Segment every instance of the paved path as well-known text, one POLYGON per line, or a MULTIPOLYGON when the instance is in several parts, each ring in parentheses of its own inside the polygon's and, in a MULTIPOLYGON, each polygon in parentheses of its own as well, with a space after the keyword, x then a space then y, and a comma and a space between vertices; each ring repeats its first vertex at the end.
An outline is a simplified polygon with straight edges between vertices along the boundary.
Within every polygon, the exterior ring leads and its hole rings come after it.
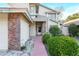
POLYGON ((41 39, 43 38, 40 36, 38 36, 34 38, 34 48, 32 52, 32 56, 47 56, 47 53, 45 48, 43 44, 41 39))
POLYGON ((25 51, 26 52, 21 51, 11 50, 7 51, 0 51, 0 56, 29 56, 29 54, 25 51))

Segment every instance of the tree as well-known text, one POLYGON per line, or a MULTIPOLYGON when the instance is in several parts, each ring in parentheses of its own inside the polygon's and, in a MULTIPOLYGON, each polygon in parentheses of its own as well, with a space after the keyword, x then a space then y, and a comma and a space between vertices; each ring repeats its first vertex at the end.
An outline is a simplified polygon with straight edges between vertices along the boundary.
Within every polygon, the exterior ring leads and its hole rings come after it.
POLYGON ((74 20, 75 19, 79 18, 79 13, 74 13, 76 14, 73 14, 67 17, 66 21, 74 20))
POLYGON ((54 25, 50 27, 49 31, 52 35, 53 36, 57 36, 61 35, 61 31, 59 27, 56 25, 54 25))
POLYGON ((73 24, 70 24, 68 28, 69 32, 69 35, 72 36, 77 36, 77 34, 78 30, 77 32, 78 28, 77 25, 73 24))

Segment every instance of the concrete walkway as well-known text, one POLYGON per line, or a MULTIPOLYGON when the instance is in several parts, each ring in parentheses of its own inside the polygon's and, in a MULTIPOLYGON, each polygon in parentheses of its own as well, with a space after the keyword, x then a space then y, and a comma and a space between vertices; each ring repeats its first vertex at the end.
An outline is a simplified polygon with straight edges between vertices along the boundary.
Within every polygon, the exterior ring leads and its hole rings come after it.
POLYGON ((34 48, 32 52, 32 56, 47 56, 47 53, 45 48, 42 42, 42 37, 40 36, 38 36, 34 38, 34 48))

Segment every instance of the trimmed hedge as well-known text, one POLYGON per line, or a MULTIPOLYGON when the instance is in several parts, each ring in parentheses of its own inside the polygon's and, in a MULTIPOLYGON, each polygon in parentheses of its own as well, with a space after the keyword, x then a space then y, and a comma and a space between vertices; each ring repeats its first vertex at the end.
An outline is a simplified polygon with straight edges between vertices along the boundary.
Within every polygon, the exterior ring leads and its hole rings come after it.
POLYGON ((49 33, 45 33, 42 38, 43 43, 46 44, 47 44, 47 40, 50 38, 50 34, 49 33))
POLYGON ((50 32, 52 36, 60 36, 62 34, 60 28, 59 29, 58 25, 52 25, 54 26, 50 26, 49 32, 50 32))
POLYGON ((75 37, 73 36, 77 36, 78 32, 79 32, 78 29, 77 25, 74 24, 70 24, 68 28, 69 32, 69 35, 75 37))
POLYGON ((51 56, 73 56, 77 55, 78 51, 77 52, 78 48, 78 45, 75 40, 75 39, 70 37, 64 36, 54 36, 56 37, 52 37, 47 40, 48 51, 51 56))

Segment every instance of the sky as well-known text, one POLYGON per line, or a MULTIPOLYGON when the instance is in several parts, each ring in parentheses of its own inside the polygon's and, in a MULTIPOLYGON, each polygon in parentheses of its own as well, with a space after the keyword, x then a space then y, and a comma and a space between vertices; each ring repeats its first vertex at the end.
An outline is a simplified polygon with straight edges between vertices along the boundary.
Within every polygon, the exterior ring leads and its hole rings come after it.
MULTIPOLYGON (((69 15, 71 15, 75 13, 78 13, 79 11, 79 3, 42 3, 42 5, 46 6, 52 9, 64 8, 63 9, 63 14, 62 19, 66 19, 69 15)), ((6 3, 0 3, 0 8, 5 7, 11 7, 6 3)))
POLYGON ((75 13, 78 13, 79 11, 79 3, 43 3, 42 5, 46 6, 52 9, 56 9, 61 8, 63 9, 63 14, 62 19, 66 19, 69 15, 71 15, 75 13))
POLYGON ((0 8, 4 7, 8 7, 10 6, 6 3, 0 3, 0 8))

